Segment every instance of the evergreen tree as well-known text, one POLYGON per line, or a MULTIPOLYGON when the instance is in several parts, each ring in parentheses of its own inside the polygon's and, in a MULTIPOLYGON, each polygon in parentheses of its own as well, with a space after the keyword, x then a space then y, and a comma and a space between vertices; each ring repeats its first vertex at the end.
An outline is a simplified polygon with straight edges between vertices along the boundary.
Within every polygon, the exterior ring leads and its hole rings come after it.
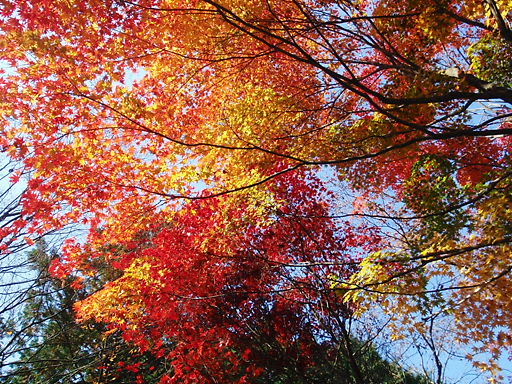
POLYGON ((11 384, 40 384, 59 383, 63 384, 88 383, 157 383, 168 368, 164 361, 148 353, 143 353, 128 344, 117 332, 109 332, 104 325, 91 322, 80 324, 76 322, 73 307, 76 301, 88 294, 94 287, 79 287, 70 280, 62 281, 49 275, 48 268, 53 256, 42 241, 31 253, 29 258, 37 278, 37 283, 30 289, 26 303, 19 313, 15 327, 19 335, 16 341, 18 357, 9 367, 2 377, 1 382, 11 384))

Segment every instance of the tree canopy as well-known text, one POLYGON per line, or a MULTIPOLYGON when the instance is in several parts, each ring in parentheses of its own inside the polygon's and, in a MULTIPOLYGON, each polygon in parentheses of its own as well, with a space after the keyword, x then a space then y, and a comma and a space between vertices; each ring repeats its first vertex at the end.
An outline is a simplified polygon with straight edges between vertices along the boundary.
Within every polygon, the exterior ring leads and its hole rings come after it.
POLYGON ((49 262, 58 255, 50 251, 45 241, 40 241, 28 257, 29 264, 37 276, 33 285, 27 290, 23 304, 19 306, 11 326, 18 336, 13 339, 13 349, 18 353, 12 353, 6 361, 1 371, 0 382, 6 384, 41 384, 58 383, 62 384, 111 383, 131 384, 136 383, 156 384, 169 368, 168 363, 152 354, 139 352, 134 346, 126 343, 119 333, 109 331, 105 325, 92 322, 85 324, 78 324, 75 320, 74 304, 96 288, 109 274, 104 270, 102 275, 89 282, 87 287, 75 287, 72 280, 64 281, 50 276, 48 272, 49 262))
POLYGON ((89 0, 5 0, 1 2, 1 63, 5 70, 0 79, 3 150, 25 166, 12 176, 29 180, 22 202, 25 219, 16 223, 36 235, 77 223, 88 229, 87 239, 70 239, 50 270, 57 277, 85 280, 105 264, 117 269, 121 276, 77 305, 81 319, 105 322, 146 351, 160 351, 169 340, 176 343, 167 353, 173 362, 173 374, 162 382, 251 382, 262 373, 257 359, 235 351, 248 339, 270 332, 282 349, 314 366, 310 348, 323 339, 341 346, 357 377, 356 353, 347 344, 350 321, 372 314, 391 317, 389 327, 396 341, 415 333, 425 340, 436 364, 435 382, 442 383, 443 368, 432 330, 439 320, 451 322, 453 342, 467 347, 467 358, 499 380, 499 358, 511 348, 511 168, 510 149, 512 88, 510 0, 346 0, 89 0), (486 351, 485 362, 476 356, 486 351))

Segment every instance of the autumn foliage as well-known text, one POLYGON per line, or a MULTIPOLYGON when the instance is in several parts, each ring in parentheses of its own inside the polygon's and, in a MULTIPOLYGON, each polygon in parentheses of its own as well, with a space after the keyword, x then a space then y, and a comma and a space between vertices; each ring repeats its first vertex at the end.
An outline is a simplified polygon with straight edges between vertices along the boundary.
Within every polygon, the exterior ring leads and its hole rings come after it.
POLYGON ((169 356, 175 366, 161 383, 252 382, 267 368, 260 357, 280 350, 306 368, 314 363, 312 350, 322 339, 342 345, 347 339, 346 319, 362 317, 376 308, 392 316, 395 339, 414 332, 429 334, 428 324, 442 316, 456 321, 452 339, 476 353, 490 350, 489 361, 475 363, 498 377, 497 359, 511 349, 510 327, 511 173, 510 106, 512 99, 510 1, 376 0, 345 1, 323 0, 141 0, 135 1, 89 0, 2 0, 1 79, 2 149, 25 166, 12 179, 25 178, 29 188, 23 199, 24 219, 15 224, 36 233, 78 224, 87 230, 87 238, 70 239, 52 269, 55 276, 88 279, 105 263, 119 270, 122 276, 78 305, 79 318, 103 321, 143 349, 169 356), (277 345, 266 351, 256 349, 272 338, 277 345))

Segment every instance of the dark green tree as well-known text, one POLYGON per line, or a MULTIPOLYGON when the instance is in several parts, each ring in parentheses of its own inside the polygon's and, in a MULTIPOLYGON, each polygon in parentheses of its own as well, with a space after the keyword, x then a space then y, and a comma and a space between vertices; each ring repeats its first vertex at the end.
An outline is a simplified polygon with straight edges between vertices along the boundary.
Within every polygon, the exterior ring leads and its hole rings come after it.
POLYGON ((63 281, 52 277, 48 272, 48 267, 55 256, 47 248, 44 242, 40 242, 35 250, 30 253, 29 259, 37 279, 36 283, 28 292, 25 304, 19 312, 15 323, 10 325, 17 336, 15 342, 17 355, 4 371, 0 382, 8 384, 91 383, 157 383, 168 368, 164 360, 148 353, 144 353, 128 343, 116 332, 109 332, 104 325, 91 322, 80 324, 76 322, 73 308, 75 303, 103 283, 102 278, 93 279, 87 287, 80 286, 71 280, 63 281))

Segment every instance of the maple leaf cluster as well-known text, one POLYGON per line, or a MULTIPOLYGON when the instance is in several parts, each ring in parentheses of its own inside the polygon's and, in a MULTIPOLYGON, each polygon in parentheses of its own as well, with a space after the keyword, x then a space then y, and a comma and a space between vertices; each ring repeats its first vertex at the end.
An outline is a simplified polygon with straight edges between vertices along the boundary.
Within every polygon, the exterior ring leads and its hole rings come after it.
POLYGON ((510 330, 510 219, 511 215, 510 108, 512 89, 508 58, 512 39, 509 1, 319 0, 270 1, 154 0, 125 1, 99 0, 6 0, 2 4, 1 78, 2 148, 14 159, 23 162, 29 189, 22 201, 25 220, 15 224, 39 233, 77 224, 87 227, 87 240, 70 239, 52 269, 55 276, 86 278, 97 273, 97 264, 108 263, 123 274, 77 307, 81 317, 104 321, 144 349, 170 355, 175 371, 162 382, 248 382, 262 374, 257 351, 242 347, 272 336, 280 346, 308 366, 312 347, 337 320, 367 314, 377 307, 394 318, 396 339, 409 332, 428 332, 425 323, 442 315, 456 319, 455 339, 479 352, 492 348, 492 360, 485 367, 494 371, 499 355, 512 345, 497 329, 510 330))

